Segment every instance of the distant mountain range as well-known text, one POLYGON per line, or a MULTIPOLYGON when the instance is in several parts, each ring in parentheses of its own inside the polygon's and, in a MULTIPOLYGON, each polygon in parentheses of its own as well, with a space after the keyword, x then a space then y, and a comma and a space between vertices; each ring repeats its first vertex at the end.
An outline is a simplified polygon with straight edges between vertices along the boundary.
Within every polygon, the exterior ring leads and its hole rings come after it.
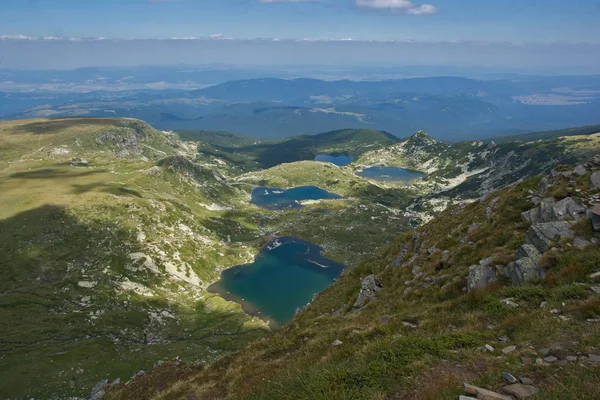
POLYGON ((281 139, 289 136, 350 128, 383 130, 403 138, 422 128, 438 139, 449 140, 477 139, 597 124, 600 107, 600 75, 576 76, 522 76, 516 75, 492 80, 478 80, 460 77, 434 77, 371 81, 263 78, 236 80, 192 90, 173 89, 161 90, 140 89, 117 91, 98 90, 85 93, 64 92, 57 89, 31 92, 0 92, 0 119, 71 116, 130 117, 143 119, 162 130, 220 130, 252 135, 260 139, 281 139))

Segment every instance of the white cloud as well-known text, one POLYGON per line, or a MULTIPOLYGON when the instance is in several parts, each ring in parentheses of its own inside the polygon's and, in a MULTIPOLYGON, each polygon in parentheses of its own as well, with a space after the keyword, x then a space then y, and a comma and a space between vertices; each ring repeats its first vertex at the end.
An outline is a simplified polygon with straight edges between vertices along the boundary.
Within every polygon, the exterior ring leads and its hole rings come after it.
POLYGON ((378 11, 405 14, 418 15, 433 14, 439 11, 435 6, 428 4, 419 5, 409 0, 356 0, 356 5, 359 7, 369 8, 378 11))

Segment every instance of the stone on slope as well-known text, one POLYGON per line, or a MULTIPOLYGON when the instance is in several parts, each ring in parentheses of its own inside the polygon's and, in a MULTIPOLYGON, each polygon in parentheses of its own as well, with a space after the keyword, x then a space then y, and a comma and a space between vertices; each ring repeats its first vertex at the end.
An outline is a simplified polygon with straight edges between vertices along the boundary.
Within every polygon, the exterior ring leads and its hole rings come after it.
POLYGON ((551 247, 553 243, 559 241, 564 238, 573 238, 575 233, 570 230, 572 223, 565 221, 555 221, 557 222, 538 223, 531 226, 526 233, 525 242, 534 246, 540 253, 544 253, 551 247))
POLYGON ((469 292, 476 288, 481 288, 485 287, 490 283, 497 279, 497 271, 495 266, 487 265, 474 265, 469 268, 469 272, 467 280, 467 288, 469 292))
POLYGON ((105 388, 108 383, 108 379, 104 379, 100 381, 92 388, 92 389, 90 397, 90 400, 98 400, 102 398, 106 392, 105 393, 105 388))
POLYGON ((543 270, 529 257, 525 257, 509 264, 504 269, 504 274, 510 279, 512 284, 516 286, 523 284, 525 282, 543 278, 545 275, 543 270))
POLYGON ((376 282, 374 274, 361 279, 361 289, 357 298, 353 306, 354 310, 360 309, 370 301, 376 299, 377 295, 377 292, 381 289, 381 285, 376 282))
POLYGON ((567 219, 580 219, 586 215, 586 208, 578 204, 570 197, 567 197, 557 202, 554 198, 546 198, 541 201, 539 207, 527 211, 522 213, 521 217, 525 222, 529 222, 530 224, 559 221, 567 219))
POLYGON ((540 391, 533 386, 517 383, 507 386, 503 387, 502 390, 506 393, 514 396, 518 399, 521 400, 536 394, 540 391))
POLYGON ((339 346, 343 344, 343 342, 339 340, 336 340, 330 344, 333 346, 339 346))
POLYGON ((574 174, 581 176, 585 175, 587 171, 584 165, 580 164, 574 168, 574 174))
POLYGON ((592 220, 593 228, 596 232, 600 231, 600 204, 596 204, 593 208, 591 212, 591 216, 592 220))
POLYGON ((517 383, 517 378, 515 377, 511 374, 507 372, 502 372, 502 377, 507 381, 512 384, 517 383))
POLYGON ((512 346, 508 346, 502 349, 502 353, 507 355, 515 351, 517 347, 513 345, 512 346))

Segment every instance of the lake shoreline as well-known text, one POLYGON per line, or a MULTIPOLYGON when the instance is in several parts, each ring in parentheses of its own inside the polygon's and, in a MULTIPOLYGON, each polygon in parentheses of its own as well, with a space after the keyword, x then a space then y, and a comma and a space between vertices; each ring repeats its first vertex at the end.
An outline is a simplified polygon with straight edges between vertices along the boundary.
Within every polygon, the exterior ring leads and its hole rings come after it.
MULTIPOLYGON (((316 292, 311 289, 304 293, 304 297, 310 298, 316 293, 323 291, 333 283, 345 269, 345 265, 326 258, 322 255, 323 247, 299 238, 288 236, 282 236, 271 239, 255 256, 253 262, 245 264, 236 265, 221 271, 220 278, 207 287, 208 292, 219 296, 226 300, 240 304, 244 313, 267 322, 272 329, 276 329, 289 322, 290 318, 279 316, 279 318, 273 316, 245 296, 234 293, 226 287, 227 282, 231 283, 231 279, 236 279, 240 274, 247 275, 267 256, 273 257, 275 252, 281 252, 281 247, 289 244, 302 245, 307 249, 295 249, 296 253, 293 253, 299 261, 308 264, 300 267, 306 269, 308 265, 312 274, 326 274, 329 278, 321 276, 321 280, 325 279, 329 280, 329 284, 316 292), (332 279, 332 274, 337 275, 332 279)), ((284 286, 291 281, 284 279, 280 282, 271 282, 270 286, 284 286)), ((303 307, 307 304, 295 304, 296 309, 292 310, 288 307, 285 311, 286 315, 297 309, 303 307)), ((298 269, 298 265, 283 263, 284 266, 298 269)), ((276 304, 278 299, 271 299, 268 305, 276 304)), ((282 304, 288 299, 279 299, 282 304)), ((280 266, 276 266, 280 273, 286 270, 279 270, 280 266)), ((258 281, 263 284, 266 282, 258 281)))

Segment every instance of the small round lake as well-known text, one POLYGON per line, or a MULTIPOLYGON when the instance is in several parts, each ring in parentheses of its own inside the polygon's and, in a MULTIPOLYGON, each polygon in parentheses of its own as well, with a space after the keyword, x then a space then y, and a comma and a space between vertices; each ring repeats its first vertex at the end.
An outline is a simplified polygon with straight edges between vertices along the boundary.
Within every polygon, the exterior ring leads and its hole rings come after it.
POLYGON ((222 272, 221 279, 208 288, 210 292, 219 294, 226 299, 240 303, 245 312, 270 321, 276 325, 284 324, 292 319, 297 309, 304 306, 311 301, 313 295, 326 289, 343 272, 344 265, 324 258, 321 254, 321 248, 309 242, 290 237, 280 237, 269 243, 255 258, 254 263, 232 267, 222 272))
POLYGON ((363 177, 381 181, 396 182, 408 182, 426 175, 422 172, 411 170, 395 167, 371 167, 357 173, 357 175, 363 177))
POLYGON ((342 155, 336 155, 320 154, 315 157, 315 161, 329 162, 334 164, 338 166, 344 166, 350 164, 353 160, 353 158, 348 156, 342 155))
POLYGON ((301 207, 300 201, 309 200, 334 199, 339 199, 343 198, 342 196, 332 193, 315 186, 300 186, 289 189, 282 189, 266 187, 257 187, 252 190, 251 197, 251 203, 264 208, 271 209, 297 208, 301 207))

